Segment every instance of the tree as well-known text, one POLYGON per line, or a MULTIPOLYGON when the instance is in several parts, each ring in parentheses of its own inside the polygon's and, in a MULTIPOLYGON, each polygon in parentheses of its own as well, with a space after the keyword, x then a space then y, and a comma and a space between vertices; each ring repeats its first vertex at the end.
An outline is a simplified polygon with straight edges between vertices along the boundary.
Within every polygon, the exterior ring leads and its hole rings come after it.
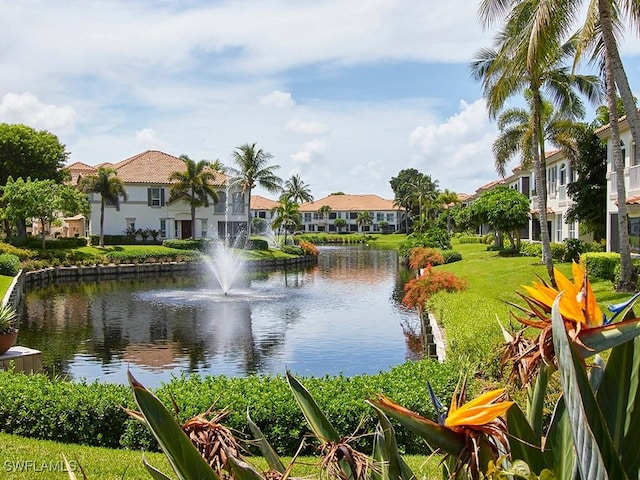
POLYGON ((446 189, 437 196, 436 202, 437 204, 444 213, 446 217, 446 225, 447 233, 451 234, 451 209, 455 206, 460 203, 460 201, 457 193, 446 189))
POLYGON ((313 202, 313 196, 308 185, 303 182, 298 174, 293 175, 285 182, 283 195, 297 203, 309 202, 313 202))
POLYGON ((471 207, 476 218, 482 223, 486 223, 495 232, 496 238, 496 246, 503 248, 502 238, 504 233, 508 234, 512 249, 520 250, 520 230, 526 226, 529 218, 530 205, 529 200, 525 195, 504 185, 500 185, 491 190, 484 192, 471 207))
POLYGON ((269 162, 273 159, 273 155, 256 147, 256 143, 250 144, 246 143, 237 148, 232 154, 232 160, 238 168, 230 168, 229 170, 233 176, 230 183, 234 186, 239 186, 243 194, 247 195, 246 203, 247 205, 247 232, 250 232, 251 218, 250 206, 251 200, 251 192, 257 185, 272 193, 279 193, 282 189, 282 180, 274 172, 281 167, 278 165, 269 165, 269 162))
POLYGON ((341 232, 341 230, 347 226, 347 220, 343 218, 337 218, 334 220, 334 224, 339 232, 341 232))
MULTIPOLYGON (((63 168, 69 155, 65 149, 65 145, 61 144, 55 135, 45 130, 39 131, 25 125, 0 123, 0 184, 4 185, 10 176, 14 179, 30 177, 34 180, 42 180, 51 179, 60 183, 67 178, 68 174, 63 168)), ((25 219, 19 219, 16 223, 18 238, 22 240, 26 239, 26 226, 25 219)))
POLYGON ((108 203, 114 205, 118 211, 121 197, 126 202, 128 196, 122 181, 117 175, 116 170, 110 167, 99 167, 96 174, 83 177, 80 182, 80 190, 86 193, 96 193, 101 196, 100 219, 100 229, 99 246, 104 248, 104 219, 105 205, 108 203))
POLYGON ((573 202, 566 214, 566 221, 579 221, 582 228, 593 233, 594 239, 599 240, 606 237, 606 210, 607 194, 606 187, 607 153, 606 145, 596 136, 592 127, 582 124, 576 126, 576 137, 577 155, 570 159, 571 168, 576 174, 577 180, 568 184, 566 192, 573 202))
POLYGON ((206 160, 201 160, 197 162, 191 159, 186 155, 181 155, 181 159, 184 161, 186 169, 183 171, 174 171, 168 176, 169 181, 176 182, 171 186, 170 193, 170 201, 174 200, 178 198, 182 198, 190 205, 191 223, 191 237, 194 238, 196 208, 209 206, 209 198, 216 204, 219 200, 219 196, 213 185, 216 178, 216 171, 212 168, 212 164, 206 160))
POLYGON ((394 193, 394 204, 405 209, 405 232, 409 233, 409 219, 413 206, 410 195, 411 187, 410 185, 413 180, 422 174, 417 170, 413 168, 401 170, 396 177, 392 177, 389 183, 394 193))
POLYGON ((436 203, 440 192, 438 188, 438 181, 433 179, 428 175, 420 174, 412 180, 408 182, 406 197, 403 201, 413 205, 417 205, 418 209, 418 215, 417 230, 423 232, 427 230, 430 217, 430 212, 432 208, 436 203))
POLYGON ((542 122, 542 93, 544 89, 568 120, 576 120, 584 117, 584 107, 578 92, 592 101, 598 100, 600 91, 597 77, 576 74, 563 64, 577 52, 577 37, 573 37, 564 43, 565 24, 560 15, 549 15, 548 5, 538 0, 524 0, 506 3, 501 0, 484 0, 480 6, 480 16, 485 26, 506 15, 505 27, 496 36, 496 49, 481 49, 471 66, 473 75, 482 82, 489 115, 494 118, 511 96, 528 89, 531 93, 531 156, 538 189, 538 208, 542 241, 543 258, 551 283, 555 285, 553 265, 547 221, 547 202, 545 146, 542 122), (537 29, 541 23, 545 26, 544 31, 537 29))
POLYGON ((5 206, 3 210, 3 217, 10 221, 16 222, 26 218, 36 218, 42 226, 42 249, 46 248, 45 238, 47 226, 61 214, 68 216, 79 214, 88 215, 90 208, 86 195, 80 192, 71 186, 59 184, 52 180, 38 180, 32 181, 29 177, 25 182, 21 177, 14 181, 10 176, 3 190, 2 201, 5 206))
POLYGON ((325 223, 327 222, 327 219, 332 209, 329 205, 323 205, 318 209, 318 213, 322 218, 325 223))
POLYGON ((272 228, 276 229, 283 228, 284 230, 284 245, 287 241, 287 232, 297 230, 301 224, 302 220, 302 217, 299 211, 299 205, 290 198, 282 197, 278 206, 274 207, 271 212, 276 214, 276 218, 272 222, 272 228))
POLYGON ((372 221, 372 219, 371 212, 367 211, 359 211, 356 217, 356 223, 360 228, 364 236, 365 231, 363 227, 371 225, 372 221))

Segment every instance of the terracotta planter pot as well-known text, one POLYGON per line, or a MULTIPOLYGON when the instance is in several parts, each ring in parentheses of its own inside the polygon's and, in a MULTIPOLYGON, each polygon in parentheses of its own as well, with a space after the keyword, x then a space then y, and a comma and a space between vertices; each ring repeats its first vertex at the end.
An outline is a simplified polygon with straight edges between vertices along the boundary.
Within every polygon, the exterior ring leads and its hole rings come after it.
POLYGON ((14 333, 6 334, 0 334, 0 355, 4 354, 12 347, 16 344, 18 333, 17 329, 14 333))

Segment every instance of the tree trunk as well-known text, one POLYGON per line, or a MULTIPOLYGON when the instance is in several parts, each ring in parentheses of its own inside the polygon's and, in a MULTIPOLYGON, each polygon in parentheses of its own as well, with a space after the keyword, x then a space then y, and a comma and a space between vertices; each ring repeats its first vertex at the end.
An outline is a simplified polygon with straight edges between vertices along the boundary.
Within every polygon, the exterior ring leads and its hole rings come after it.
POLYGON ((20 219, 16 221, 16 232, 18 241, 22 244, 26 243, 27 236, 26 233, 26 220, 24 219, 20 219))
MULTIPOLYGON (((605 43, 605 78, 607 101, 610 111, 610 120, 612 151, 612 161, 616 177, 617 200, 618 206, 618 219, 620 250, 620 260, 621 264, 620 279, 615 289, 624 292, 631 292, 635 291, 637 275, 633 266, 630 249, 626 199, 626 190, 624 172, 624 160, 622 156, 620 143, 619 122, 617 107, 616 87, 610 58, 608 54, 611 48, 611 38, 607 38, 603 28, 603 36, 605 43)), ((607 19, 601 17, 601 22, 611 22, 611 16, 607 19)), ((602 16, 603 8, 603 0, 599 0, 602 16)))
POLYGON ((533 161, 537 185, 536 192, 538 200, 538 206, 540 225, 540 230, 542 245, 542 260, 546 267, 551 284, 556 288, 553 266, 553 261, 550 244, 550 238, 547 221, 547 194, 546 171, 546 161, 544 151, 544 144, 543 133, 541 127, 541 114, 540 110, 541 102, 540 94, 539 90, 534 90, 532 137, 538 141, 534 142, 533 155, 533 161))
MULTIPOLYGON (((609 0, 599 0, 598 4, 599 8, 600 20, 606 55, 609 59, 611 63, 612 74, 619 94, 622 100, 634 143, 636 146, 640 146, 640 121, 634 97, 617 47, 617 43, 613 31, 611 3, 609 0)), ((630 165, 640 165, 640 148, 636 147, 635 149, 630 149, 630 156, 635 154, 635 158, 630 162, 630 165)))
POLYGON ((105 201, 104 196, 101 201, 100 222, 100 232, 99 243, 99 247, 103 248, 104 246, 104 219, 105 201))

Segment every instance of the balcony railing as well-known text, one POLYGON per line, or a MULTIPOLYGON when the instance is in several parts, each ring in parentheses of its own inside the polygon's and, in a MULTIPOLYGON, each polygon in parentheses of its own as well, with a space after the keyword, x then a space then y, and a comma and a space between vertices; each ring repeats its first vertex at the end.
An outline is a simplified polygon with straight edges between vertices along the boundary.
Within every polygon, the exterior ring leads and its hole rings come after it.
POLYGON ((629 190, 636 190, 640 189, 640 165, 636 165, 629 168, 629 190))

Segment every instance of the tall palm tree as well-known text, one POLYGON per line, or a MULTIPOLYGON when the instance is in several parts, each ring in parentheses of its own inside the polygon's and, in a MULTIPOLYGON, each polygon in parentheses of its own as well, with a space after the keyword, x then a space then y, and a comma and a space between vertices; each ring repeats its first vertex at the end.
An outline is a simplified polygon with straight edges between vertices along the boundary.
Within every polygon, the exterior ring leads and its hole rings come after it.
POLYGON ((181 197, 185 199, 190 206, 191 222, 191 237, 194 238, 196 212, 196 208, 209 206, 209 198, 216 204, 219 200, 219 196, 213 185, 215 181, 216 175, 211 163, 206 160, 194 161, 186 155, 180 155, 185 164, 185 170, 171 172, 168 178, 170 182, 176 182, 171 186, 170 193, 170 201, 174 200, 181 197))
POLYGON ((289 230, 296 230, 301 223, 302 219, 298 204, 290 198, 285 197, 281 197, 279 204, 270 211, 276 214, 276 218, 272 222, 272 228, 277 229, 281 227, 284 229, 284 243, 286 246, 287 240, 287 234, 289 230))
POLYGON ((80 190, 86 193, 96 193, 101 195, 100 220, 100 227, 99 246, 104 248, 104 218, 105 206, 107 203, 115 205, 116 209, 119 210, 119 206, 120 198, 127 202, 128 196, 122 181, 117 175, 116 169, 109 167, 99 167, 95 175, 89 175, 82 178, 79 186, 80 190))
POLYGON ((359 211, 356 217, 356 223, 361 229, 363 235, 365 234, 363 227, 371 225, 372 221, 372 217, 371 212, 367 211, 359 211))
POLYGON ((482 83, 489 114, 494 119, 510 97, 527 89, 531 92, 531 104, 532 110, 531 125, 532 147, 531 154, 538 190, 538 208, 542 241, 543 259, 551 282, 555 285, 550 237, 547 221, 547 193, 544 130, 542 124, 542 91, 548 92, 548 96, 570 120, 584 117, 584 107, 578 92, 594 102, 600 97, 598 77, 574 74, 565 64, 576 53, 578 40, 576 35, 563 44, 565 27, 560 15, 547 18, 548 2, 541 0, 523 0, 515 2, 500 0, 484 0, 480 6, 480 16, 486 24, 495 21, 496 17, 506 15, 505 25, 495 38, 496 49, 481 49, 471 66, 472 73, 482 83), (538 25, 546 19, 544 35, 536 36, 538 25))
MULTIPOLYGON (((622 101, 635 146, 640 144, 640 123, 634 98, 617 48, 616 33, 622 30, 619 13, 624 10, 632 23, 638 23, 640 19, 640 4, 633 0, 600 0, 591 2, 586 21, 581 31, 581 46, 591 50, 590 63, 598 63, 605 79, 606 93, 611 132, 612 163, 616 176, 616 186, 618 202, 618 219, 619 245, 621 266, 619 283, 615 286, 617 290, 631 292, 635 291, 638 273, 633 266, 629 236, 626 200, 626 187, 624 179, 624 160, 620 146, 619 117, 618 102, 622 101), (617 97, 616 87, 621 97, 617 97)), ((640 151, 636 148, 631 150, 630 155, 636 155, 629 164, 634 165, 640 164, 640 151)), ((583 54, 580 49, 576 56, 583 54)))
POLYGON ((332 209, 330 205, 322 205, 318 210, 318 212, 321 216, 324 221, 324 223, 328 223, 328 216, 332 209))
POLYGON ((445 189, 444 191, 440 192, 436 200, 436 202, 442 209, 446 210, 446 220, 447 232, 450 233, 451 231, 451 217, 449 212, 450 208, 451 208, 460 203, 460 201, 457 193, 449 190, 450 189, 445 189))
POLYGON ((247 209, 247 232, 250 232, 251 222, 251 214, 250 209, 252 188, 259 186, 271 193, 280 193, 282 190, 282 179, 273 172, 281 167, 278 165, 269 165, 269 162, 273 159, 273 155, 257 147, 256 143, 251 144, 245 143, 236 149, 232 154, 232 160, 235 164, 237 168, 229 168, 232 178, 230 182, 232 186, 237 186, 241 188, 242 193, 247 195, 246 201, 247 209))
POLYGON ((304 183, 298 174, 294 174, 285 182, 283 195, 297 203, 309 202, 313 202, 313 198, 314 198, 308 185, 304 183))

